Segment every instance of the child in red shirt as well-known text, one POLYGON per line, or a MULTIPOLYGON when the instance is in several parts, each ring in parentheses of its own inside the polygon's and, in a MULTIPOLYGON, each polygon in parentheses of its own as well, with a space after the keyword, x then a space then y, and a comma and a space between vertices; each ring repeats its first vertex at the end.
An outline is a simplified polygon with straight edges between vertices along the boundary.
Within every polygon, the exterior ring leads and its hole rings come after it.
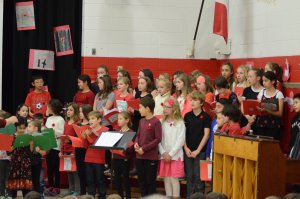
POLYGON ((73 99, 74 102, 80 106, 81 106, 84 104, 90 104, 92 107, 93 105, 95 96, 93 92, 90 89, 91 84, 91 80, 89 76, 85 74, 78 76, 78 86, 79 90, 75 95, 73 99))
MULTIPOLYGON (((96 186, 94 185, 98 184, 98 188, 99 194, 98 198, 103 199, 107 198, 106 197, 106 189, 104 173, 105 155, 105 150, 92 148, 89 146, 86 152, 85 158, 86 166, 86 172, 87 176, 86 180, 88 190, 88 194, 94 196, 95 198, 96 192, 96 186)), ((106 127, 101 125, 101 121, 102 115, 99 111, 93 111, 88 114, 89 122, 91 129, 86 131, 82 133, 83 138, 86 138, 90 144, 91 145, 95 142, 102 132, 110 130, 106 127)))
POLYGON ((44 90, 43 85, 44 85, 44 81, 42 76, 34 76, 32 79, 32 86, 34 86, 34 90, 28 93, 27 97, 26 98, 25 103, 29 108, 29 115, 31 118, 34 114, 38 113, 42 113, 44 116, 46 115, 47 105, 50 100, 51 100, 51 96, 49 92, 44 90))
POLYGON ((242 136, 248 131, 251 129, 251 123, 255 122, 253 121, 248 121, 248 123, 245 127, 241 128, 239 123, 241 115, 241 112, 236 105, 225 105, 222 111, 222 113, 224 116, 224 122, 225 122, 220 131, 221 133, 225 133, 231 136, 242 136))

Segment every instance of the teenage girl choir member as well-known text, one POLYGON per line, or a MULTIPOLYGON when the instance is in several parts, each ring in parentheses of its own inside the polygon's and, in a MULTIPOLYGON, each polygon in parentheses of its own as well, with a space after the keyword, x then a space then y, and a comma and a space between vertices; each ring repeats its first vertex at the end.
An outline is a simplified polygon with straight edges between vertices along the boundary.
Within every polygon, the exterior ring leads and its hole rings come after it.
MULTIPOLYGON (((148 91, 146 91, 150 93, 155 90, 154 80, 152 71, 149 69, 143 69, 141 70, 140 71, 138 77, 139 79, 142 78, 146 77, 149 78, 150 82, 149 80, 148 91)), ((140 98, 141 93, 142 91, 137 87, 139 86, 135 87, 133 91, 133 96, 136 98, 134 99, 140 98)))
POLYGON ((233 88, 234 84, 234 71, 233 66, 230 62, 226 62, 222 64, 221 69, 221 76, 223 76, 226 80, 228 85, 228 89, 232 90, 233 92, 234 86, 233 88))
POLYGON ((162 140, 159 146, 160 157, 158 177, 159 176, 164 178, 164 184, 167 196, 171 198, 180 198, 180 186, 179 179, 185 176, 184 172, 183 151, 183 147, 185 143, 185 134, 186 128, 183 120, 181 114, 178 102, 175 98, 172 97, 165 100, 163 104, 163 116, 161 121, 162 123, 162 140))
POLYGON ((282 93, 282 92, 277 89, 276 90, 277 83, 277 79, 276 74, 270 71, 268 71, 263 74, 263 81, 264 89, 258 93, 258 100, 262 102, 275 104, 276 106, 276 110, 271 110, 263 108, 258 109, 262 112, 266 114, 262 116, 257 116, 257 120, 256 125, 257 129, 254 133, 258 135, 270 136, 278 140, 280 139, 281 125, 281 118, 283 114, 283 109, 284 97, 282 93))
POLYGON ((214 96, 213 92, 214 92, 213 88, 211 84, 210 78, 206 75, 202 75, 198 76, 196 85, 198 90, 204 94, 205 96, 205 102, 209 103, 210 105, 213 101, 214 103, 214 96))
MULTIPOLYGON (((99 93, 96 96, 94 102, 93 110, 96 111, 96 110, 102 112, 100 113, 104 114, 105 110, 109 110, 113 108, 115 100, 115 95, 113 91, 111 79, 108 75, 105 75, 105 76, 98 78, 99 93)), ((103 124, 101 125, 108 127, 111 131, 112 129, 112 127, 108 121, 104 118, 103 118, 101 123, 103 124)))
POLYGON ((96 96, 97 92, 98 94, 100 90, 99 89, 98 82, 98 78, 102 77, 106 75, 109 75, 108 69, 106 65, 100 65, 97 69, 96 81, 92 83, 91 82, 91 87, 90 87, 92 91, 96 96))
POLYGON ((282 91, 283 87, 283 81, 282 77, 283 75, 283 71, 281 67, 276 63, 272 62, 268 62, 265 66, 265 72, 269 71, 273 71, 271 72, 275 73, 277 81, 277 89, 281 91, 282 91))
POLYGON ((248 74, 249 68, 247 66, 243 65, 242 65, 238 67, 236 71, 236 77, 233 88, 237 96, 240 97, 243 93, 244 88, 248 87, 249 84, 247 78, 248 78, 248 74))
POLYGON ((91 84, 91 80, 89 76, 85 74, 78 76, 78 86, 79 90, 78 91, 75 95, 73 101, 80 106, 84 104, 88 104, 93 105, 94 100, 95 96, 93 92, 90 89, 91 84))
POLYGON ((173 95, 178 101, 180 107, 182 118, 187 112, 191 111, 190 101, 189 94, 192 91, 190 83, 187 75, 183 73, 184 74, 179 74, 176 78, 176 82, 175 87, 176 85, 176 90, 174 94, 173 95))
POLYGON ((248 78, 249 86, 244 89, 243 91, 242 98, 245 100, 249 99, 256 100, 259 93, 263 88, 262 83, 263 70, 258 68, 254 68, 250 70, 249 70, 248 74, 248 78))

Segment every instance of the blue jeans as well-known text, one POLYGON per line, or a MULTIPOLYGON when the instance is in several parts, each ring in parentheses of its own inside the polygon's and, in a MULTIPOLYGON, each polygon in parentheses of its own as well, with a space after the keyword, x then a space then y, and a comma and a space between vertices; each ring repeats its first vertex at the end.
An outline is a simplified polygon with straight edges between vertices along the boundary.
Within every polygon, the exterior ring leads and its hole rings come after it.
POLYGON ((187 183, 187 198, 189 198, 193 193, 200 192, 204 193, 205 188, 205 184, 204 182, 200 180, 200 160, 205 160, 205 152, 202 152, 195 157, 197 158, 188 158, 185 153, 184 160, 185 168, 187 183))
POLYGON ((94 196, 96 195, 96 185, 98 184, 99 195, 99 199, 105 199, 106 197, 106 187, 104 173, 104 165, 102 164, 90 163, 86 163, 86 180, 87 184, 88 194, 94 196))

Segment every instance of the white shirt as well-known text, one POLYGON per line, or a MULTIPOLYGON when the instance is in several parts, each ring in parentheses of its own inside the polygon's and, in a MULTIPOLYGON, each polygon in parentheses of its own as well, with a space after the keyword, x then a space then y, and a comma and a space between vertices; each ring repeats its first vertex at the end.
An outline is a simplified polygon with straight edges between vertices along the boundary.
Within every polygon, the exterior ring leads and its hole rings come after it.
POLYGON ((160 94, 155 97, 155 102, 154 115, 162 115, 163 113, 163 108, 162 103, 164 103, 166 99, 167 100, 170 96, 170 92, 165 93, 164 95, 160 95, 160 94))
POLYGON ((280 91, 276 89, 275 94, 276 95, 271 96, 267 95, 267 93, 266 89, 262 89, 259 93, 257 97, 258 100, 262 100, 262 97, 265 96, 266 98, 270 98, 275 97, 277 99, 283 99, 284 97, 283 93, 280 91))
POLYGON ((172 123, 166 122, 166 121, 162 123, 162 140, 160 144, 159 145, 159 151, 161 155, 166 152, 172 157, 172 160, 177 160, 181 159, 182 162, 183 160, 183 146, 185 142, 185 136, 186 128, 183 120, 178 120, 180 121, 170 122, 172 123))
MULTIPOLYGON (((48 116, 45 126, 48 128, 53 128, 53 129, 55 133, 56 138, 63 135, 64 129, 64 125, 65 121, 64 121, 63 117, 59 116, 50 116, 49 118, 48 116)), ((58 147, 53 149, 57 150, 60 150, 61 143, 60 139, 57 139, 57 143, 58 147)))

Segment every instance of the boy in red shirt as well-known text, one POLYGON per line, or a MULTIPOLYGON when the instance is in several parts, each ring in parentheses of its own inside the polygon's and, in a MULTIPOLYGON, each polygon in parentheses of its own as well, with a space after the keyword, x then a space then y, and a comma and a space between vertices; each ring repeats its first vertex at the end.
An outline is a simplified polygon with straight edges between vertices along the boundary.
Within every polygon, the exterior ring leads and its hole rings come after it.
MULTIPOLYGON (((105 199, 106 197, 106 189, 104 173, 105 155, 105 150, 92 148, 89 146, 86 152, 85 158, 87 191, 89 195, 91 195, 95 197, 96 193, 96 186, 98 183, 98 192, 99 190, 98 198, 101 199, 105 199)), ((90 144, 91 145, 95 142, 102 132, 110 130, 106 127, 101 125, 101 121, 102 115, 99 111, 93 111, 88 114, 89 124, 91 128, 91 130, 86 130, 86 131, 82 133, 83 138, 86 138, 90 144)))
POLYGON ((157 118, 153 116, 153 113, 155 105, 155 101, 150 97, 145 97, 141 99, 139 107, 139 111, 142 117, 145 117, 139 121, 139 128, 137 134, 134 146, 136 153, 136 166, 138 177, 139 185, 142 197, 152 194, 156 193, 156 181, 158 161, 158 145, 161 141, 162 137, 162 131, 161 122, 157 118))
POLYGON ((32 79, 32 86, 34 86, 34 90, 28 93, 27 97, 26 98, 25 103, 29 108, 29 113, 30 117, 37 113, 42 113, 45 117, 48 102, 51 100, 51 96, 49 92, 44 90, 43 85, 44 87, 44 81, 42 76, 34 76, 32 79))
POLYGON ((222 111, 222 113, 224 116, 224 122, 225 122, 220 131, 221 133, 225 133, 231 136, 242 136, 248 131, 251 129, 251 123, 255 122, 253 121, 248 121, 248 123, 245 127, 241 128, 239 123, 241 116, 241 112, 236 105, 225 105, 222 111))

